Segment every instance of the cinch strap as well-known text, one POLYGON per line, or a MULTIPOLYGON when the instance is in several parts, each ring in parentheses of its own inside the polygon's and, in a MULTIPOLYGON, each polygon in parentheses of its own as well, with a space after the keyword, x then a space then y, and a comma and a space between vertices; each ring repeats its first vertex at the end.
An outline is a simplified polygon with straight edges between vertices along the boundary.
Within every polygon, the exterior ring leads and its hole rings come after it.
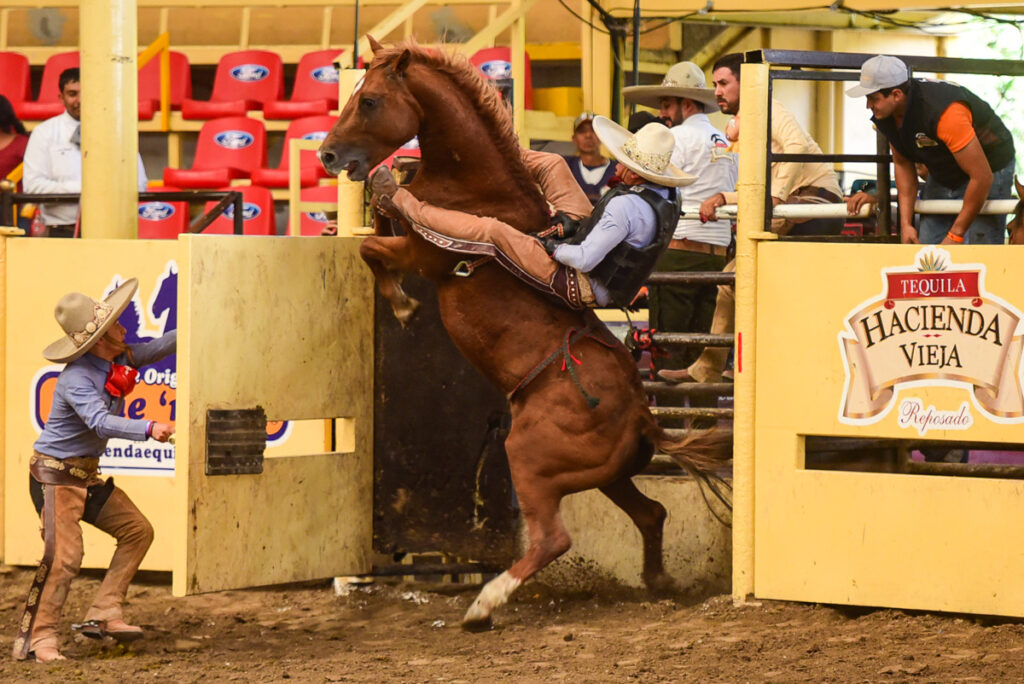
POLYGON ((589 326, 581 330, 571 329, 567 331, 561 345, 525 376, 507 396, 510 401, 517 392, 533 381, 545 369, 560 357, 562 360, 561 371, 568 371, 573 382, 585 399, 589 408, 594 409, 599 405, 600 399, 589 395, 578 378, 575 365, 582 365, 582 362, 571 354, 571 345, 585 337, 589 338, 608 348, 614 348, 616 345, 593 334, 595 330, 589 326))

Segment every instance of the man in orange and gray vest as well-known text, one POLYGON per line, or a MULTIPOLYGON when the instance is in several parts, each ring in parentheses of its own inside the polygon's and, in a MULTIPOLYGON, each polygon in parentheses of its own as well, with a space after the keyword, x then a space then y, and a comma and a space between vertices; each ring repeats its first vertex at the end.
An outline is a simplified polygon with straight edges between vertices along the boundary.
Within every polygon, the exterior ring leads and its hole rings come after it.
POLYGON ((1006 240, 1006 217, 1002 215, 978 215, 987 198, 1009 198, 1015 161, 1015 150, 1011 134, 989 105, 969 90, 953 83, 913 78, 907 65, 897 57, 880 55, 863 62, 859 84, 846 91, 849 97, 866 96, 866 107, 872 111, 872 122, 888 140, 893 152, 902 242, 933 244, 1004 244, 1006 240), (923 164, 928 171, 921 199, 963 199, 963 206, 956 216, 922 214, 918 229, 913 226, 914 206, 918 191, 915 163, 923 164))

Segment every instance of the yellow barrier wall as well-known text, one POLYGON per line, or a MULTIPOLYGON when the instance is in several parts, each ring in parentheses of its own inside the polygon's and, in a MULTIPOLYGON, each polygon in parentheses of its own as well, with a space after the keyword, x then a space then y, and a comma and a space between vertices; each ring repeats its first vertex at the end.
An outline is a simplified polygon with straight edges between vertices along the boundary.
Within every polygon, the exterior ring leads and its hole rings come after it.
POLYGON ((754 594, 766 598, 1024 616, 1024 559, 1015 542, 1024 535, 1024 518, 1020 513, 1024 483, 1018 480, 804 470, 804 435, 911 438, 936 439, 1021 442, 1021 395, 1020 309, 1024 309, 1024 283, 1019 276, 1019 247, 973 246, 944 249, 907 245, 761 244, 757 248, 756 478, 754 551, 754 594), (972 310, 985 317, 964 334, 957 329, 915 330, 921 310, 932 307, 972 310), (856 399, 858 377, 877 402, 868 412, 856 399), (856 333, 865 341, 865 325, 872 330, 869 350, 850 347, 856 333), (882 342, 874 314, 878 313, 889 336, 882 342), (906 279, 930 279, 932 286, 906 285, 906 279), (921 354, 913 344, 947 348, 921 354), (888 322, 893 314, 899 315, 906 332, 888 322), (994 385, 999 402, 978 386, 994 385))
POLYGON ((372 278, 358 255, 358 238, 239 238, 232 236, 188 236, 180 239, 184 249, 178 295, 187 333, 179 341, 181 404, 180 430, 189 438, 179 440, 178 475, 183 485, 177 492, 179 509, 187 509, 187 524, 179 528, 182 553, 176 558, 173 590, 176 595, 369 571, 372 526, 372 278), (354 437, 336 453, 318 453, 265 460, 262 475, 205 475, 206 413, 208 409, 248 409, 263 406, 270 420, 346 418, 354 437))
MULTIPOLYGON (((34 565, 42 553, 37 518, 27 490, 28 457, 46 417, 55 379, 62 366, 46 361, 41 354, 43 348, 62 334, 53 317, 53 307, 63 294, 76 290, 98 298, 126 277, 139 277, 140 288, 122 321, 129 330, 129 341, 143 340, 185 323, 178 302, 180 249, 184 243, 165 241, 121 241, 0 238, 7 254, 5 311, 7 324, 4 359, 6 382, 2 462, 5 485, 0 491, 4 515, 4 561, 10 564, 34 565), (57 268, 57 264, 73 264, 74 268, 57 268)), ((179 436, 178 446, 111 440, 100 465, 105 475, 112 475, 154 525, 157 537, 141 567, 151 570, 172 570, 184 547, 180 542, 186 523, 186 506, 180 505, 185 489, 176 457, 186 447, 179 436)), ((178 372, 172 360, 144 368, 137 389, 129 396, 126 410, 132 416, 180 423, 178 372)), ((325 452, 325 422, 318 419, 268 423, 267 461, 287 463, 292 456, 325 452)), ((86 552, 83 567, 105 567, 113 550, 113 539, 87 525, 83 525, 86 552)), ((235 363, 235 356, 213 355, 223 363, 235 363)), ((278 383, 279 392, 293 391, 289 383, 278 383)), ((245 242, 259 242, 262 238, 230 238, 245 242)), ((307 307, 307 315, 314 318, 320 313, 307 307)), ((223 329, 222 319, 208 322, 223 329)), ((252 297, 250 303, 258 307, 259 297, 252 297)), ((342 441, 351 442, 353 437, 347 434, 342 441)), ((253 374, 262 369, 249 367, 253 374)))
MULTIPOLYGON (((175 242, 36 239, 7 239, 7 348, 4 363, 7 374, 6 391, 5 490, 4 494, 5 530, 4 561, 9 564, 34 565, 43 554, 38 519, 28 493, 28 460, 40 428, 34 410, 47 408, 48 400, 36 401, 37 393, 52 392, 52 380, 45 377, 61 369, 43 358, 42 349, 63 334, 52 313, 57 302, 66 292, 79 291, 98 299, 115 283, 132 276, 140 278, 140 288, 133 305, 144 312, 153 304, 169 263, 175 260, 177 246, 175 242)), ((117 459, 119 467, 111 468, 108 458, 100 462, 105 474, 114 474, 117 485, 124 489, 154 525, 155 542, 143 562, 142 569, 170 570, 174 551, 170 540, 175 518, 170 512, 175 486, 173 457, 169 461, 163 454, 168 451, 156 442, 136 443, 124 441, 124 445, 158 449, 159 456, 117 459)), ((171 416, 174 389, 164 381, 147 386, 143 381, 129 398, 129 405, 142 397, 149 405, 150 415, 171 416), (167 403, 159 407, 161 394, 167 403)), ((83 567, 106 567, 114 547, 112 538, 87 524, 83 526, 86 552, 83 567)), ((154 336, 161 333, 169 311, 165 311, 163 320, 144 314, 140 323, 143 335, 154 336)))

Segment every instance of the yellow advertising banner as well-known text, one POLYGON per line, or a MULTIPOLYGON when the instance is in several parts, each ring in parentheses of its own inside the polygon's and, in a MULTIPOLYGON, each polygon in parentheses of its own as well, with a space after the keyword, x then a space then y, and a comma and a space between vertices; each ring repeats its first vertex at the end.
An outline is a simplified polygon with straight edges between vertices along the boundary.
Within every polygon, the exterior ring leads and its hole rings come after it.
MULTIPOLYGON (((66 293, 76 291, 100 299, 129 277, 139 278, 139 289, 120 319, 128 344, 146 342, 178 328, 178 241, 7 239, 6 351, 5 440, 3 445, 4 489, 4 562, 31 566, 37 562, 42 552, 38 520, 27 487, 28 460, 47 419, 56 381, 64 365, 48 363, 40 352, 63 334, 53 316, 55 303, 66 293)), ((176 504, 175 446, 150 440, 143 443, 111 438, 100 460, 102 476, 114 476, 117 485, 126 491, 155 527, 156 539, 143 563, 143 569, 172 570, 174 553, 172 528, 186 525, 186 511, 176 504)), ((176 355, 140 368, 137 385, 125 402, 125 417, 176 423, 178 401, 176 355)), ((323 420, 268 422, 266 458, 325 452, 325 424, 323 420)), ((88 525, 83 525, 86 549, 84 567, 105 567, 114 546, 111 538, 88 525)))
MULTIPOLYGON (((857 426, 878 421, 894 407, 900 387, 910 386, 964 386, 977 408, 991 420, 1024 421, 1024 401, 1020 378, 1022 347, 1021 311, 986 289, 984 264, 955 264, 947 250, 926 247, 918 252, 914 265, 882 269, 883 292, 848 314, 839 340, 847 377, 840 409, 840 421, 857 426)), ((946 411, 924 406, 920 400, 909 396, 899 403, 898 418, 901 427, 914 426, 922 436, 928 429, 967 430, 974 420, 966 404, 946 411)))

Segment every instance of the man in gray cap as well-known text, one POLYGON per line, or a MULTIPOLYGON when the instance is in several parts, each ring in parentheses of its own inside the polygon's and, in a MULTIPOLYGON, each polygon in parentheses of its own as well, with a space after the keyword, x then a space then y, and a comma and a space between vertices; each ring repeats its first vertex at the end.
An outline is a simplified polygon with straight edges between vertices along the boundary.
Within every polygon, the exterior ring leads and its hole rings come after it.
MULTIPOLYGON (((713 126, 707 112, 718 112, 714 90, 707 87, 705 73, 693 62, 680 62, 671 67, 660 86, 632 86, 622 90, 626 102, 655 108, 670 125, 676 143, 671 162, 682 170, 697 177, 693 184, 680 189, 681 202, 701 202, 718 193, 734 191, 737 179, 736 157, 727 150, 729 143, 724 133, 713 126)), ((700 221, 681 217, 668 248, 654 268, 658 271, 721 271, 726 263, 726 252, 731 239, 731 222, 727 220, 700 221)), ((649 291, 650 328, 665 332, 707 332, 714 313, 717 289, 714 285, 651 285, 649 291)), ((694 362, 700 348, 688 348, 658 363, 663 369, 682 369, 694 362)))
POLYGON ((866 105, 872 112, 872 121, 892 146, 900 216, 900 230, 903 243, 948 244, 1004 244, 1006 239, 1006 217, 1001 215, 979 216, 979 211, 987 198, 1009 198, 1015 159, 1014 145, 1011 134, 989 105, 969 90, 953 83, 913 78, 906 64, 896 57, 880 55, 863 62, 859 84, 846 91, 849 97, 866 96, 866 105), (963 206, 957 216, 921 215, 919 231, 913 226, 914 204, 919 189, 915 163, 923 164, 929 172, 921 195, 923 199, 963 199, 963 206))
POLYGON ((595 204, 609 188, 609 183, 614 176, 616 167, 610 160, 601 154, 601 143, 594 131, 593 124, 594 112, 584 111, 574 120, 572 141, 577 150, 578 155, 568 155, 564 157, 573 176, 591 203, 595 204))

